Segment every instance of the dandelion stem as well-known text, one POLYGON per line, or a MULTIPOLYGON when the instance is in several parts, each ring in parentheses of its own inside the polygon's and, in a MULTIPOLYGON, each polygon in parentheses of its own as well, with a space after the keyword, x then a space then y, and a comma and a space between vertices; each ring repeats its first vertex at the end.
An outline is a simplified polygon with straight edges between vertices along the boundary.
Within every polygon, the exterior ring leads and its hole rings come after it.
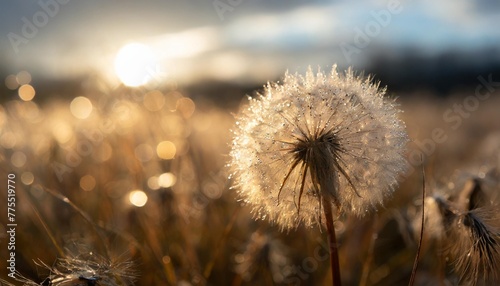
POLYGON ((425 199, 426 195, 425 178, 425 172, 423 166, 422 169, 422 185, 423 189, 422 194, 422 209, 421 222, 420 237, 417 252, 414 263, 409 283, 409 286, 413 286, 415 281, 416 274, 421 250, 423 238, 424 229, 425 215, 425 199))
POLYGON ((111 257, 109 248, 106 242, 106 239, 101 227, 96 224, 92 219, 89 214, 84 211, 75 204, 67 197, 61 193, 55 190, 53 190, 49 188, 44 188, 42 189, 58 199, 67 204, 71 207, 87 221, 92 227, 100 241, 104 249, 106 254, 106 258, 110 258, 111 257))
POLYGON ((52 232, 42 218, 37 209, 33 206, 32 207, 32 208, 35 214, 41 223, 43 227, 47 233, 51 241, 57 250, 59 255, 62 257, 64 257, 64 252, 57 242, 52 232))
POLYGON ((338 249, 336 239, 335 231, 333 223, 333 219, 332 204, 328 199, 323 196, 322 198, 323 202, 323 207, 326 221, 328 237, 330 252, 330 258, 332 277, 332 286, 341 286, 340 271, 339 261, 338 254, 338 249))

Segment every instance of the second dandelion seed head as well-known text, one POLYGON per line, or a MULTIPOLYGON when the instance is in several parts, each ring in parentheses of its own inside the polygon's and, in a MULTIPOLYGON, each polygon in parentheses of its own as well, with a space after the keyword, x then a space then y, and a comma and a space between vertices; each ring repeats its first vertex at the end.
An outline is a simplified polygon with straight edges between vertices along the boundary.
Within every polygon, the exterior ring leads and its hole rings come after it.
POLYGON ((310 226, 320 220, 322 198, 336 206, 338 211, 361 215, 380 204, 387 195, 391 193, 398 177, 405 170, 404 150, 407 140, 404 124, 398 118, 398 111, 394 102, 384 98, 385 92, 370 80, 355 76, 351 71, 339 75, 334 67, 329 75, 320 71, 314 74, 310 69, 305 76, 287 74, 282 84, 268 84, 259 99, 250 99, 249 107, 238 114, 231 154, 231 168, 242 200, 252 205, 257 218, 268 218, 285 229, 296 227, 301 221, 310 226))

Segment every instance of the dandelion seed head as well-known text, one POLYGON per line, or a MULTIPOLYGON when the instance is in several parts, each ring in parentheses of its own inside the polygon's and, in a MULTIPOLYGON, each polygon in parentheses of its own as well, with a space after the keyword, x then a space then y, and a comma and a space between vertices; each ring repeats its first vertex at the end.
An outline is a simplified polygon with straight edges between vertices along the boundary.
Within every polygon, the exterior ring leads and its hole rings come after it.
POLYGON ((453 257, 453 263, 456 273, 460 275, 460 280, 469 284, 474 285, 480 281, 492 283, 500 278, 498 274, 500 270, 500 233, 498 227, 498 216, 495 210, 486 208, 487 209, 477 209, 459 214, 455 217, 454 222, 455 226, 452 225, 447 228, 448 243, 450 256, 453 257))
POLYGON ((92 285, 107 285, 111 286, 124 285, 134 285, 137 275, 135 268, 135 264, 124 256, 120 256, 115 258, 109 259, 100 255, 90 251, 84 246, 76 245, 77 248, 75 252, 71 251, 68 248, 66 257, 58 259, 54 266, 50 266, 40 260, 37 264, 49 270, 51 274, 45 279, 53 286, 70 286, 81 285, 85 286, 92 285))
POLYGON ((239 194, 243 201, 253 206, 255 218, 268 219, 287 229, 295 227, 302 222, 309 226, 318 223, 322 197, 326 197, 340 212, 363 215, 377 207, 394 189, 399 175, 405 171, 406 164, 403 155, 407 139, 404 123, 398 119, 398 110, 394 101, 384 98, 385 89, 381 89, 369 78, 356 77, 350 69, 344 74, 338 74, 335 67, 329 75, 319 71, 315 74, 309 69, 305 76, 286 74, 282 83, 269 83, 258 98, 249 98, 249 106, 238 114, 232 147, 230 165, 239 194))
POLYGON ((500 218, 498 214, 498 205, 490 202, 488 194, 482 188, 484 180, 476 178, 469 178, 463 185, 452 183, 459 186, 450 195, 436 194, 425 199, 425 235, 442 243, 446 256, 446 261, 452 265, 461 285, 497 285, 499 281, 500 265, 500 218))

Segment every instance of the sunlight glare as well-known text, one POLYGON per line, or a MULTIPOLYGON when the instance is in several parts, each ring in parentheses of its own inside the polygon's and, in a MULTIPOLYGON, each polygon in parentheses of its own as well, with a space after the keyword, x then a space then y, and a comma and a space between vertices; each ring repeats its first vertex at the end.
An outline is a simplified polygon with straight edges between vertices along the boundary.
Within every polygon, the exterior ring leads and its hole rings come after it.
POLYGON ((155 56, 149 47, 140 43, 131 43, 122 47, 116 55, 114 64, 115 72, 122 83, 128 86, 135 87, 147 84, 152 79, 151 73, 154 72, 157 62, 155 56))

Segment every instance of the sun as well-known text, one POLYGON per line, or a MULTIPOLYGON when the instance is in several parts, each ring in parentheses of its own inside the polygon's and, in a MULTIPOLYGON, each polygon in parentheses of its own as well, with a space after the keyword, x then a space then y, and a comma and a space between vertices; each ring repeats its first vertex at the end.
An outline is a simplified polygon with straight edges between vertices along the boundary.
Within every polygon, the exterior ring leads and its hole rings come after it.
POLYGON ((146 84, 152 79, 151 73, 154 72, 155 68, 158 63, 154 54, 148 46, 140 43, 129 43, 122 47, 116 55, 114 63, 115 72, 122 83, 128 86, 135 87, 146 84))

